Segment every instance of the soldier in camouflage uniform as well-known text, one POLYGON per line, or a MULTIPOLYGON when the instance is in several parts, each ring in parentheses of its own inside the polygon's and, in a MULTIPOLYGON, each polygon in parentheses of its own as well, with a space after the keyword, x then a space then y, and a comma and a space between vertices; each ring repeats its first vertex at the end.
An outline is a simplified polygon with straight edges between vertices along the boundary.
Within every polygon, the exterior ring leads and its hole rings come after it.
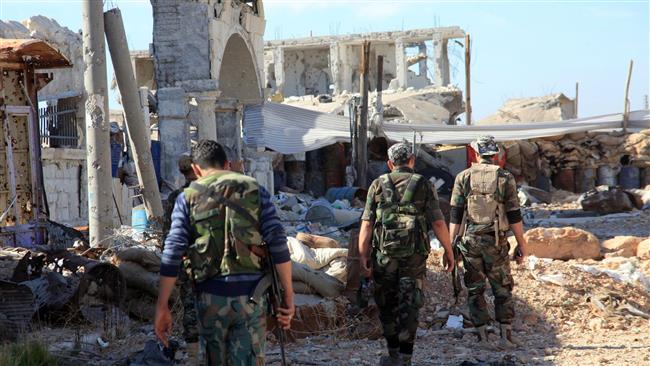
POLYGON ((264 364, 264 354, 267 302, 263 299, 250 299, 250 295, 264 275, 263 256, 271 254, 281 283, 285 291, 282 304, 276 304, 277 322, 283 328, 288 329, 294 313, 290 257, 286 241, 286 235, 278 218, 268 192, 253 179, 242 174, 225 170, 228 165, 225 150, 215 141, 201 140, 192 150, 192 167, 198 178, 178 196, 172 215, 171 229, 165 241, 160 273, 161 277, 155 324, 156 335, 166 346, 172 323, 171 315, 168 305, 169 297, 179 271, 183 257, 188 257, 191 277, 197 294, 197 311, 201 348, 205 350, 205 361, 208 366, 221 365, 243 366, 264 364))
POLYGON ((424 302, 422 291, 422 287, 426 272, 426 260, 430 250, 428 233, 432 229, 444 248, 449 265, 448 272, 453 269, 453 255, 448 230, 440 209, 436 190, 426 178, 414 173, 415 158, 408 143, 398 143, 388 150, 390 173, 383 175, 374 181, 369 189, 359 237, 359 247, 362 270, 367 277, 373 276, 375 284, 375 299, 379 308, 384 337, 387 341, 388 355, 381 358, 379 365, 410 365, 418 322, 418 313, 424 302))
POLYGON ((510 270, 509 245, 505 234, 511 229, 516 238, 522 255, 517 258, 521 262, 526 253, 526 247, 515 179, 509 172, 492 163, 493 156, 499 153, 499 149, 492 136, 482 136, 470 144, 477 155, 477 163, 456 176, 451 201, 451 224, 450 229, 452 238, 458 235, 462 236, 459 247, 465 269, 464 281, 468 291, 468 300, 472 323, 479 329, 479 337, 482 344, 487 345, 486 325, 490 320, 485 297, 486 279, 490 282, 494 298, 496 320, 500 323, 501 337, 499 344, 500 348, 511 348, 514 344, 511 326, 514 316, 514 304, 512 296, 513 280, 510 270), (464 233, 459 232, 465 223, 464 233))

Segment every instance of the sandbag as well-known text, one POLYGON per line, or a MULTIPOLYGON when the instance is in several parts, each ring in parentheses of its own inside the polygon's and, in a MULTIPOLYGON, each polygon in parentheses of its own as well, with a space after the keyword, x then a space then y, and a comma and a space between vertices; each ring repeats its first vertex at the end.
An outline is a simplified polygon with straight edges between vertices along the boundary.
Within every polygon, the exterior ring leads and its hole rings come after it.
POLYGON ((297 239, 292 237, 288 237, 287 241, 292 260, 299 263, 304 264, 313 269, 320 269, 328 265, 334 258, 347 257, 348 249, 338 248, 326 248, 312 249, 303 244, 302 242, 297 239))
POLYGON ((347 258, 337 258, 330 262, 330 264, 324 268, 325 273, 335 278, 344 284, 347 279, 347 258))
POLYGON ((123 262, 133 262, 138 264, 145 269, 150 272, 159 272, 160 270, 161 259, 158 254, 151 250, 144 248, 135 247, 131 247, 120 251, 116 254, 116 256, 118 263, 123 262))
POLYGON ((309 247, 314 249, 319 248, 339 248, 341 247, 337 241, 331 238, 311 234, 303 233, 297 233, 296 238, 297 239, 302 242, 309 247))
POLYGON ((335 297, 340 296, 344 288, 343 284, 333 277, 321 271, 314 270, 303 264, 295 262, 292 262, 292 280, 300 282, 304 282, 316 291, 321 297, 335 297))
POLYGON ((312 295, 317 294, 316 290, 307 284, 303 282, 297 281, 293 281, 292 284, 294 293, 299 294, 303 294, 312 295))

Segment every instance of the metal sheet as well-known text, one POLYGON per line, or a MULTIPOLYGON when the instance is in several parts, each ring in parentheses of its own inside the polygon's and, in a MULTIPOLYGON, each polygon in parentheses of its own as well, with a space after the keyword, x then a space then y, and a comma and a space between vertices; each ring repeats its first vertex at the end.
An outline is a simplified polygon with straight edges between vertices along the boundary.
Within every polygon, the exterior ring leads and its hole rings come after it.
POLYGON ((31 320, 36 311, 34 304, 34 295, 29 287, 9 281, 0 280, 0 313, 5 316, 12 326, 11 330, 17 333, 23 333, 29 330, 31 320))
MULTIPOLYGON (((282 104, 268 102, 262 105, 246 106, 244 116, 244 141, 247 145, 255 147, 265 147, 284 154, 291 154, 315 150, 337 142, 350 142, 348 117, 314 111, 282 104)), ((493 135, 499 141, 519 140, 560 135, 570 133, 606 129, 621 129, 623 119, 620 113, 600 116, 555 122, 542 122, 500 125, 476 126, 423 125, 411 124, 391 124, 385 123, 382 127, 382 133, 391 141, 413 141, 414 135, 417 143, 438 144, 467 144, 480 135, 487 134, 493 135)), ((650 110, 631 111, 629 129, 637 130, 650 128, 650 110)))

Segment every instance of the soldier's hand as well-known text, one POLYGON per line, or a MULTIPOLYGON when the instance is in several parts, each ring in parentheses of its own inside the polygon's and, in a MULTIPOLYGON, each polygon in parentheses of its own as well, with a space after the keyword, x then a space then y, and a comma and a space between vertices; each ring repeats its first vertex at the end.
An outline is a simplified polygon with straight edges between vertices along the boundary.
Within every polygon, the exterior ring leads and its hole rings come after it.
POLYGON ((295 307, 292 301, 291 303, 277 308, 277 320, 279 324, 284 330, 288 330, 291 326, 291 322, 295 313, 295 307))
POLYGON ((158 306, 156 311, 154 328, 155 330, 155 334, 165 347, 169 347, 168 337, 171 333, 172 327, 172 318, 171 313, 167 305, 158 306))
POLYGON ((455 260, 454 256, 453 251, 447 251, 446 249, 444 259, 445 270, 450 273, 453 271, 455 264, 455 260))

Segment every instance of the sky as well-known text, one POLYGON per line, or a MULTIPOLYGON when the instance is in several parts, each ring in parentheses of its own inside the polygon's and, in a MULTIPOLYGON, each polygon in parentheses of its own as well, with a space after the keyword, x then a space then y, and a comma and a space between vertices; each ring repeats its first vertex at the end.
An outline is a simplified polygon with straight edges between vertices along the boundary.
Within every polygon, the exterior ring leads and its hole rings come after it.
MULTIPOLYGON (((579 116, 583 117, 622 112, 625 86, 630 59, 635 60, 630 89, 631 110, 643 109, 644 96, 650 94, 650 0, 587 1, 583 0, 520 0, 455 0, 265 0, 264 5, 266 16, 266 40, 285 38, 380 31, 403 30, 441 26, 459 26, 472 36, 471 74, 473 119, 477 120, 494 113, 507 99, 561 93, 574 98, 575 84, 579 83, 579 116)), ((81 0, 0 0, 0 20, 20 20, 39 14, 46 15, 75 31, 81 28, 81 0)), ((152 37, 152 14, 149 0, 109 0, 104 2, 107 8, 117 6, 122 10, 130 49, 147 49, 152 37)), ((450 42, 450 61, 452 69, 452 83, 464 89, 463 47, 450 42)), ((111 109, 117 106, 111 99, 111 109)), ((109 82, 113 71, 109 69, 109 82)))

